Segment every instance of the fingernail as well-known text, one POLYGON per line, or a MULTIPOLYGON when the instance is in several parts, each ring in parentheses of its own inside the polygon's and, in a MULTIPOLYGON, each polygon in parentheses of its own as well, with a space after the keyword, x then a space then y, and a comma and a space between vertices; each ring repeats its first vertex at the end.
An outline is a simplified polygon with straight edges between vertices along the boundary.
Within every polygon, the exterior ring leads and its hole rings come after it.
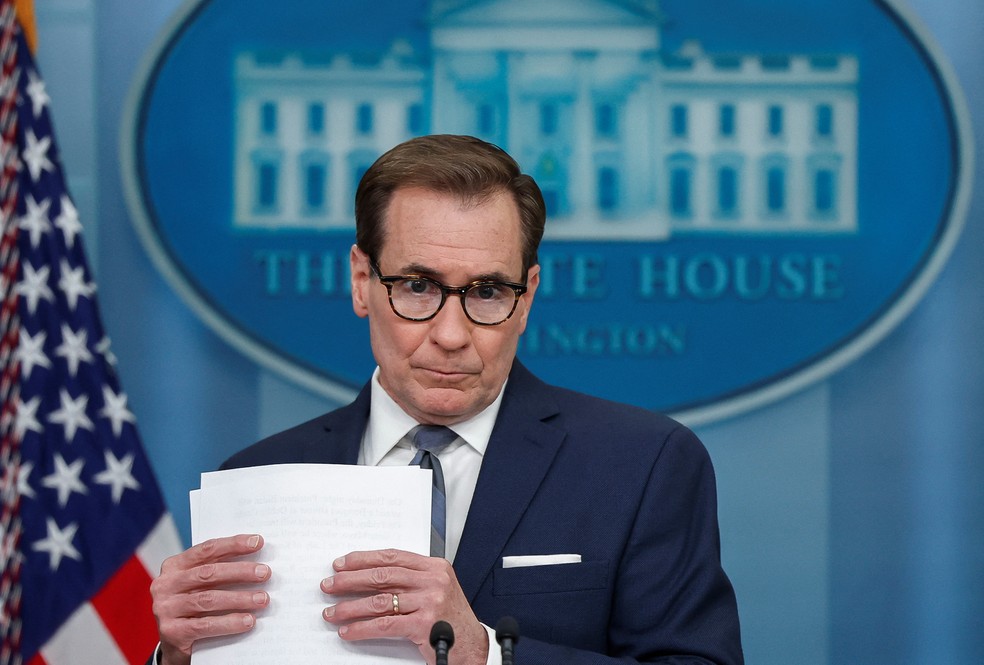
POLYGON ((343 556, 336 559, 333 563, 333 567, 337 570, 343 568, 345 564, 345 557, 343 556))
POLYGON ((248 539, 247 544, 249 548, 254 549, 257 547, 260 538, 259 535, 253 535, 248 539))
POLYGON ((340 626, 338 630, 338 634, 343 637, 347 634, 348 630, 348 626, 340 626))
POLYGON ((255 604, 260 605, 264 605, 267 600, 267 594, 264 592, 255 592, 252 597, 255 604))
POLYGON ((268 565, 262 564, 258 564, 255 568, 254 572, 257 578, 261 579, 265 579, 269 575, 270 569, 268 565))
POLYGON ((322 580, 321 584, 323 589, 327 591, 328 589, 332 588, 335 580, 331 577, 322 580))
POLYGON ((325 609, 323 613, 325 619, 330 619, 334 616, 335 612, 334 606, 330 606, 325 609))
POLYGON ((245 627, 250 628, 254 625, 254 616, 248 614, 243 617, 243 623, 245 627))

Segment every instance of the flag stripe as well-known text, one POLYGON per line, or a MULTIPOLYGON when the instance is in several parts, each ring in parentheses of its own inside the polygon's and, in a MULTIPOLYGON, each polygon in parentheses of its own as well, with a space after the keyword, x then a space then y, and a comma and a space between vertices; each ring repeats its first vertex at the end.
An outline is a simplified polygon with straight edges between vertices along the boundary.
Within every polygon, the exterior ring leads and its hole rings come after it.
POLYGON ((133 593, 138 590, 148 590, 152 579, 138 557, 132 556, 92 599, 91 603, 104 624, 115 637, 116 642, 128 662, 134 665, 145 662, 149 655, 147 646, 158 640, 156 623, 153 616, 150 593, 133 593))
MULTIPOLYGON (((129 665, 113 637, 107 629, 90 603, 83 603, 59 629, 40 651, 47 665, 129 665)), ((149 651, 145 656, 145 660, 150 655, 149 651)))
POLYGON ((146 539, 137 549, 137 555, 152 578, 157 576, 165 559, 183 550, 173 518, 170 513, 165 513, 146 539))

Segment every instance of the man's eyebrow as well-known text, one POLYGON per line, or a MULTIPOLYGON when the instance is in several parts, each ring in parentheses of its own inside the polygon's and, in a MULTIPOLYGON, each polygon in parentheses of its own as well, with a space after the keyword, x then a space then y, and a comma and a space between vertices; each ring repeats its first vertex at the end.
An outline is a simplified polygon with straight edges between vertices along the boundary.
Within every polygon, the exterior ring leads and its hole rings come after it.
MULTIPOLYGON (((399 274, 406 275, 414 275, 442 281, 441 275, 432 269, 422 264, 412 263, 404 266, 399 274)), ((483 273, 471 276, 465 284, 481 281, 496 281, 513 283, 514 280, 509 276, 499 271, 488 273, 483 273)))

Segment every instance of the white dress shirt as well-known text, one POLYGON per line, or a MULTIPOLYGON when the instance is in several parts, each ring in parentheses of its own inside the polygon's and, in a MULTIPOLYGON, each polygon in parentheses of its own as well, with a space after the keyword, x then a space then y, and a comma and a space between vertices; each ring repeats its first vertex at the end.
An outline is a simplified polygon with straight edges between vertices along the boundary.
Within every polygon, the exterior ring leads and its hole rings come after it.
MULTIPOLYGON (((485 452, 500 408, 504 389, 504 385, 497 398, 479 414, 449 427, 459 436, 438 455, 444 476, 447 501, 446 526, 446 558, 453 562, 457 551, 485 452)), ((371 379, 371 404, 369 421, 363 436, 358 463, 371 466, 408 465, 414 454, 410 440, 406 435, 419 423, 408 415, 386 392, 379 383, 379 371, 378 366, 371 379)), ((501 655, 496 643, 494 630, 483 623, 489 638, 488 665, 501 665, 501 655)))

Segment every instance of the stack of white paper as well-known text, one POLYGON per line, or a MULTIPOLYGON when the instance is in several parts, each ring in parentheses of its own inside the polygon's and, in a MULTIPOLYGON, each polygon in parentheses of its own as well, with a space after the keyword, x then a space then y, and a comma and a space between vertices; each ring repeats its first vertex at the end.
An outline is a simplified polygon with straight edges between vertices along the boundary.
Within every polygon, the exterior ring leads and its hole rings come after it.
POLYGON ((200 641, 194 645, 193 665, 286 665, 320 663, 335 665, 359 665, 386 661, 423 662, 417 648, 405 641, 344 642, 321 616, 322 609, 338 600, 320 591, 320 580, 332 574, 331 561, 351 551, 396 548, 424 554, 429 552, 431 475, 416 467, 373 467, 313 464, 263 466, 202 474, 201 489, 191 492, 193 542, 198 543, 211 538, 246 533, 262 534, 266 545, 247 559, 270 564, 272 576, 262 588, 270 593, 270 605, 258 613, 254 629, 242 635, 200 641))

